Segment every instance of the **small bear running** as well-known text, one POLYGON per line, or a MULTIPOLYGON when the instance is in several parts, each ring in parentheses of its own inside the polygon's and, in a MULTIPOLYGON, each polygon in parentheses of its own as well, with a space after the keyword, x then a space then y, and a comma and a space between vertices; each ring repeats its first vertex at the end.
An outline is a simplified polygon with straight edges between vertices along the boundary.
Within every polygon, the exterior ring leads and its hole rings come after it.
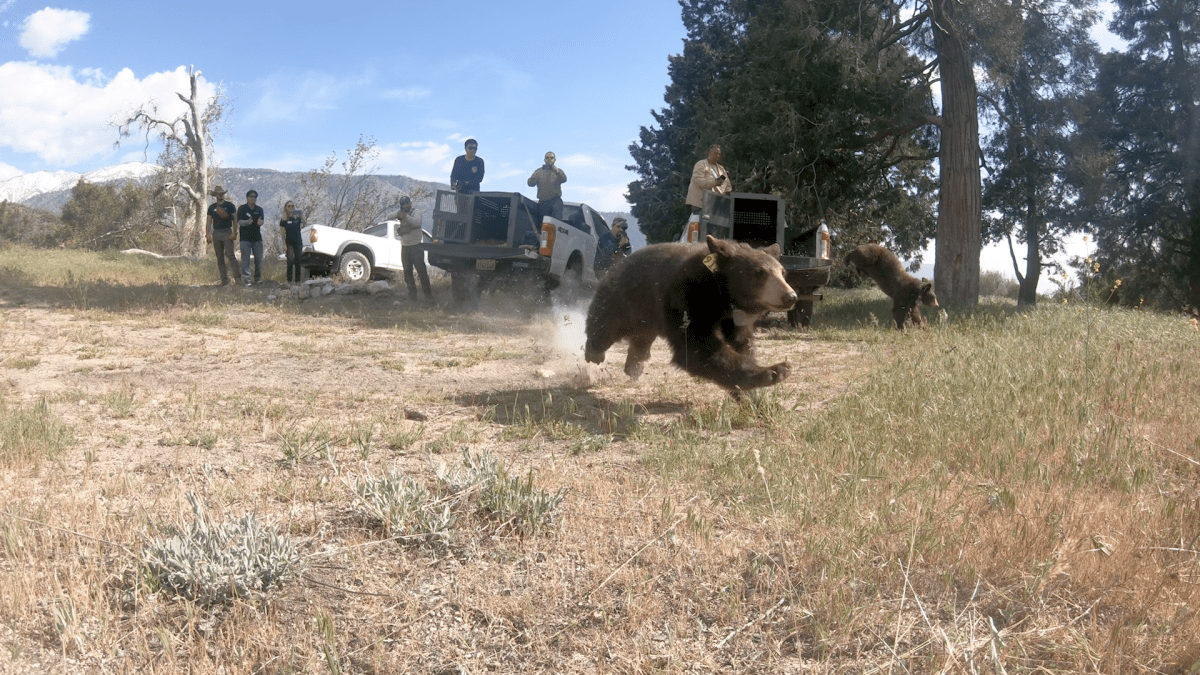
POLYGON ((642 372, 653 342, 659 337, 665 337, 673 352, 673 363, 694 376, 711 380, 736 397, 746 390, 778 384, 791 372, 786 361, 764 368, 755 362, 753 347, 754 322, 768 311, 786 311, 794 306, 798 296, 785 280, 778 244, 759 251, 747 245, 708 237, 704 244, 660 244, 642 248, 623 261, 602 281, 592 301, 587 315, 585 358, 590 363, 603 363, 607 349, 623 338, 630 341, 624 371, 635 380, 642 372))
POLYGON ((894 300, 892 314, 898 330, 902 330, 906 320, 911 318, 914 325, 924 327, 925 323, 918 305, 923 304, 935 308, 939 306, 931 282, 917 278, 905 272, 901 263, 895 254, 878 244, 863 244, 847 254, 845 263, 853 266, 874 280, 882 291, 894 300))

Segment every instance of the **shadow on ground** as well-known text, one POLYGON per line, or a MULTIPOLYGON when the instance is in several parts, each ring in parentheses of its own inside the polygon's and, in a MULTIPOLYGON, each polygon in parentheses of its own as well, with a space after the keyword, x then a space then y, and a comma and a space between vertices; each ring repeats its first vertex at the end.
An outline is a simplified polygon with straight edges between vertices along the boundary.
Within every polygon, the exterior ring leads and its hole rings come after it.
POLYGON ((526 429, 532 435, 543 431, 552 436, 561 436, 572 431, 623 439, 637 427, 641 418, 647 415, 678 414, 686 412, 690 405, 676 401, 635 402, 626 400, 614 401, 590 392, 567 387, 539 389, 528 388, 459 395, 454 399, 459 405, 480 408, 485 420, 509 427, 526 429))

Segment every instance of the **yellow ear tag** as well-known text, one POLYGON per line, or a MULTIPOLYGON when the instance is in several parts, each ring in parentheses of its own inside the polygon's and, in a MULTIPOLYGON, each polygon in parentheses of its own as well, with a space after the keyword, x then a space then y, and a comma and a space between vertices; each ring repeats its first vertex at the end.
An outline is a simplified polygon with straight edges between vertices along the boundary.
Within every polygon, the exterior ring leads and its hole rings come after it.
POLYGON ((716 254, 711 253, 703 259, 703 263, 711 272, 716 273, 717 271, 717 265, 716 254))

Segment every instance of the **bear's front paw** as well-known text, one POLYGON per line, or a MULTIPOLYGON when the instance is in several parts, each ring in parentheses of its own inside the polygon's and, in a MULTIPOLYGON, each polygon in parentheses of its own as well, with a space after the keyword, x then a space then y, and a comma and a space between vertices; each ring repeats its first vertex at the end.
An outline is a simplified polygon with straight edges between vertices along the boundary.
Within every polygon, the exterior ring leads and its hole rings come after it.
POLYGON ((585 350, 585 361, 590 363, 599 364, 604 362, 605 358, 605 351, 585 350))
POLYGON ((769 367, 766 370, 772 374, 772 383, 779 383, 786 379, 790 374, 790 365, 785 361, 769 367))

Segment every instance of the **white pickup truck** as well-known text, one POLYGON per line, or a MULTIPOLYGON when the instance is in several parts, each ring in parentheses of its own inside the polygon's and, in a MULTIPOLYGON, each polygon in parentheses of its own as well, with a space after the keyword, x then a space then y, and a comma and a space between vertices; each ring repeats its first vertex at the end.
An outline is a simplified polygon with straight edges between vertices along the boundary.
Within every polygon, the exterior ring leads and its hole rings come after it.
POLYGON ((481 291, 488 288, 536 292, 545 298, 553 288, 562 288, 567 301, 573 300, 581 288, 597 284, 596 254, 598 240, 609 228, 603 217, 586 204, 564 203, 562 220, 539 216, 536 202, 518 193, 492 192, 469 194, 440 190, 436 193, 431 242, 422 245, 429 255, 429 263, 451 274, 453 298, 460 305, 477 300, 481 291))
POLYGON ((301 266, 311 274, 322 275, 340 274, 347 282, 366 281, 381 271, 397 273, 402 271, 401 254, 402 246, 396 229, 400 221, 388 220, 367 228, 361 233, 319 224, 305 226, 301 231, 304 244, 301 266))

